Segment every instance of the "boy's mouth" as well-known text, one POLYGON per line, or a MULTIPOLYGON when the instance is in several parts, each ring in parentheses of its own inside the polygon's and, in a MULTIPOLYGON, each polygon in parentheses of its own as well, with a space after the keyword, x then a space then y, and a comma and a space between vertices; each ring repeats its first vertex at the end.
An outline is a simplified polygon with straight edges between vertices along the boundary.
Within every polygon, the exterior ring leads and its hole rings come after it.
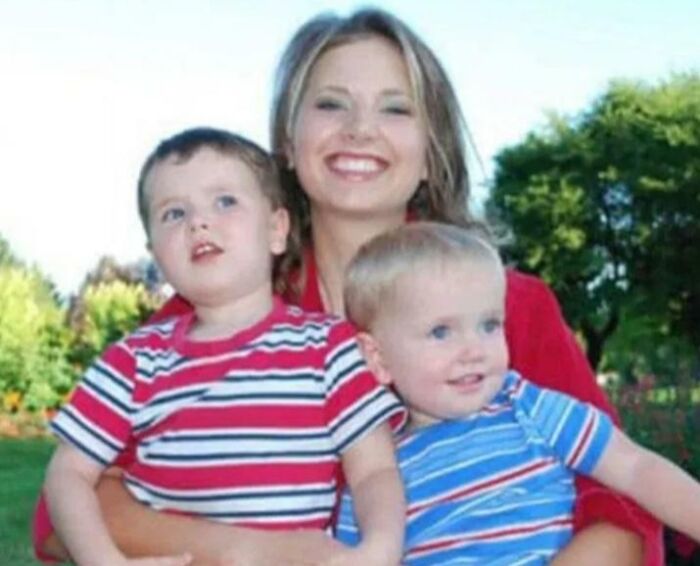
POLYGON ((203 242, 196 245, 192 248, 191 255, 191 260, 194 262, 201 261, 213 256, 223 253, 223 249, 216 245, 210 242, 203 242))
POLYGON ((485 378, 484 374, 481 373, 477 374, 467 374, 448 380, 447 383, 452 386, 461 391, 468 392, 478 389, 485 378))

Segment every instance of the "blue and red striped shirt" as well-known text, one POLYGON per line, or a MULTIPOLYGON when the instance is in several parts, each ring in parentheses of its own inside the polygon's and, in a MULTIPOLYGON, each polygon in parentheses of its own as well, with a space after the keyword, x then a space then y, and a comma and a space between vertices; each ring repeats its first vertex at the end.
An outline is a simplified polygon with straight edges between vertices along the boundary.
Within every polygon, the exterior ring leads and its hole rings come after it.
MULTIPOLYGON (((398 459, 408 502, 404 563, 412 566, 466 564, 546 564, 572 537, 575 472, 590 474, 611 438, 613 425, 609 417, 594 407, 558 392, 537 387, 512 371, 507 374, 502 389, 488 405, 466 419, 445 421, 409 432, 398 441, 398 459)), ((360 537, 353 515, 350 495, 344 494, 336 534, 343 543, 356 544, 360 537)))

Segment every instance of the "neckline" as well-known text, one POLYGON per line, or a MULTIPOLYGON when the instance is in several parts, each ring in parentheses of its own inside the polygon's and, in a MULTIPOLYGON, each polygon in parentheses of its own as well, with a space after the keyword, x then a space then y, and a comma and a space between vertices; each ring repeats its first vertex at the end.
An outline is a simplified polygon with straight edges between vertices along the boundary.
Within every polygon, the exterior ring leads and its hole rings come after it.
POLYGON ((273 323, 282 317, 287 307, 280 297, 274 295, 272 308, 263 318, 254 324, 235 333, 225 338, 207 341, 194 341, 188 338, 187 334, 195 320, 195 312, 191 311, 183 315, 177 320, 173 333, 173 340, 174 348, 183 355, 191 357, 201 357, 227 353, 239 348, 257 337, 270 328, 273 323))

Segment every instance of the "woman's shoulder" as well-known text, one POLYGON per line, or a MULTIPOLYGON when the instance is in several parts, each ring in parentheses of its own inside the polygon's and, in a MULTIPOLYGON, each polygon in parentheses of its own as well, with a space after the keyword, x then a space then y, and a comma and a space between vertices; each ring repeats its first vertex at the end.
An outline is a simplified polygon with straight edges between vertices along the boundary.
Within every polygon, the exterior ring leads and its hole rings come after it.
POLYGON ((536 276, 511 269, 506 269, 506 309, 509 315, 531 311, 538 311, 541 315, 544 310, 559 314, 560 310, 556 296, 550 287, 542 280, 536 276))

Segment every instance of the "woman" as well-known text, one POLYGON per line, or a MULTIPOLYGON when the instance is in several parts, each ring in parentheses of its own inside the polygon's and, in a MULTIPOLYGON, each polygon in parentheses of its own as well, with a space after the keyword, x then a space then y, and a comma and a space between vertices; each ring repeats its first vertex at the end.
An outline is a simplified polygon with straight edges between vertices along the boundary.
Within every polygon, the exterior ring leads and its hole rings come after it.
MULTIPOLYGON (((292 211, 305 252, 303 258, 284 267, 279 276, 288 296, 305 308, 343 313, 342 280, 344 269, 360 245, 372 237, 410 219, 423 218, 469 225, 467 209, 468 185, 462 122, 457 100, 448 79, 432 52, 399 20, 380 10, 362 10, 346 18, 322 15, 306 23, 289 43, 278 69, 272 116, 272 148, 279 160, 292 211)), ((115 482, 103 481, 102 500, 116 540, 131 553, 172 554, 188 550, 204 562, 234 557, 240 562, 295 563, 313 555, 320 560, 332 553, 334 543, 319 533, 264 533, 155 513, 130 502, 115 482)), ((508 276, 507 335, 513 367, 543 386, 559 389, 613 413, 564 320, 550 290, 536 278, 510 271, 508 276)), ((557 558, 557 564, 661 564, 662 558, 658 523, 625 499, 589 481, 579 479, 575 522, 579 532, 571 543, 557 558)), ((175 298, 158 314, 163 317, 188 307, 175 298)))

